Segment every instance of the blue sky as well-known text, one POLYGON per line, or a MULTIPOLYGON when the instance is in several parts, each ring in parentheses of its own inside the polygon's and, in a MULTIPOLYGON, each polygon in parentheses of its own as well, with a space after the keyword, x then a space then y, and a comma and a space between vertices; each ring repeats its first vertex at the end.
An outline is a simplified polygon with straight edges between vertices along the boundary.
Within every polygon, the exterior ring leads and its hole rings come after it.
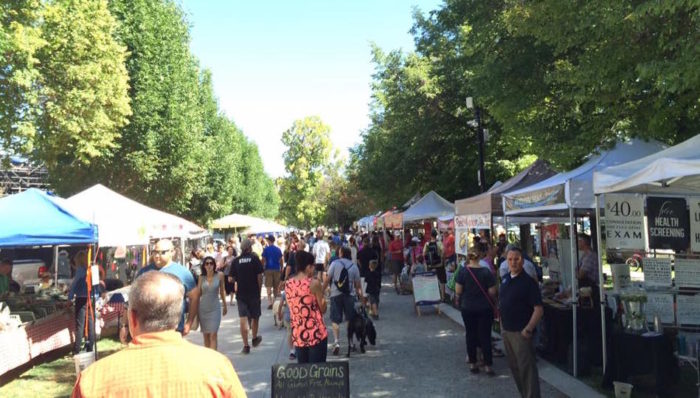
POLYGON ((413 38, 408 32, 412 25, 414 6, 424 13, 441 6, 441 0, 267 1, 211 0, 181 0, 191 26, 192 50, 202 67, 212 70, 215 91, 221 108, 258 146, 267 172, 272 177, 284 175, 282 134, 296 119, 316 115, 332 128, 331 137, 335 147, 347 155, 347 148, 360 142, 360 132, 368 126, 368 107, 373 66, 371 62, 370 41, 387 51, 394 49, 413 50, 413 38))

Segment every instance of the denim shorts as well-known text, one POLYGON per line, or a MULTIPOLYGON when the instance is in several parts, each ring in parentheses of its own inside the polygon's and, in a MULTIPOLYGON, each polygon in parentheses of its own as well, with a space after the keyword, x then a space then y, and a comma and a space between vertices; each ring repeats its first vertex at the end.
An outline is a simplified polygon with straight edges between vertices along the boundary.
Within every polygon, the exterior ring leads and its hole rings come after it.
POLYGON ((356 299, 351 295, 341 294, 331 298, 331 307, 330 318, 332 323, 341 324, 343 321, 343 315, 345 315, 345 320, 350 321, 354 317, 355 313, 354 304, 356 299))

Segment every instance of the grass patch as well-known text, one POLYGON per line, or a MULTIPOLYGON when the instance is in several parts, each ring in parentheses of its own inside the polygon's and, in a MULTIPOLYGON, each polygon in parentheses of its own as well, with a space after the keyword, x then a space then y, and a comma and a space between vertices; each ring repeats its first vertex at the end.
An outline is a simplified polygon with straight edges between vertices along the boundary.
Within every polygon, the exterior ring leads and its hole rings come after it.
MULTIPOLYGON (((76 380, 74 363, 70 350, 58 351, 65 354, 57 358, 55 354, 46 362, 37 364, 0 388, 0 397, 7 398, 34 397, 69 397, 71 393, 76 380)), ((98 341, 98 352, 99 358, 103 358, 122 349, 122 344, 117 340, 109 338, 103 338, 98 341)))

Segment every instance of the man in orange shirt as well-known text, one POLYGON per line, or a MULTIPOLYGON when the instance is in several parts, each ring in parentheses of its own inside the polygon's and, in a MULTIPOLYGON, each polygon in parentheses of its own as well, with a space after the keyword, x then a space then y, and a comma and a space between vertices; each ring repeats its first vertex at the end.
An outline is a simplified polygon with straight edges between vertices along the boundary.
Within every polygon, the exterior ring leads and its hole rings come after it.
POLYGON ((130 330, 133 340, 128 347, 93 364, 80 373, 72 394, 73 398, 84 397, 246 397, 246 394, 230 361, 222 354, 188 342, 176 331, 180 318, 184 287, 176 277, 163 272, 147 272, 138 278, 131 286, 127 316, 130 330))

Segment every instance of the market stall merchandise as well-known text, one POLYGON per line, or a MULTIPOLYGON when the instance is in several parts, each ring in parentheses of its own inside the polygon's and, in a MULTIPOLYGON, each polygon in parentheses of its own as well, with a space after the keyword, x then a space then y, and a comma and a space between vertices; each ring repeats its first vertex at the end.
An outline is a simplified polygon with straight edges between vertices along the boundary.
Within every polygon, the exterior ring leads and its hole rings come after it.
MULTIPOLYGON (((645 141, 637 139, 619 141, 615 146, 607 150, 601 149, 598 154, 593 154, 588 161, 574 170, 558 174, 540 182, 521 189, 509 192, 503 194, 502 203, 506 220, 513 216, 564 217, 568 215, 569 219, 569 240, 570 250, 568 254, 568 264, 562 264, 570 269, 573 323, 576 324, 578 300, 578 287, 575 270, 575 260, 577 251, 575 238, 577 232, 575 227, 576 217, 592 217, 594 211, 597 207, 593 191, 593 175, 594 171, 621 164, 652 154, 664 149, 664 145, 655 141, 645 141)), ((577 363, 578 358, 577 335, 577 327, 572 327, 573 339, 573 372, 576 377, 578 372, 577 363)))
MULTIPOLYGON (((616 290, 604 292, 625 305, 625 321, 613 335, 613 340, 620 345, 613 348, 609 362, 610 378, 624 379, 627 375, 649 370, 639 369, 640 361, 633 361, 635 349, 655 355, 641 362, 655 361, 658 365, 653 370, 656 377, 657 393, 669 393, 668 385, 677 361, 671 360, 673 351, 670 331, 678 335, 678 359, 684 358, 698 366, 697 337, 689 333, 700 326, 699 308, 700 262, 697 258, 700 246, 700 134, 678 145, 621 165, 605 168, 594 173, 593 186, 596 203, 605 202, 605 219, 607 250, 641 250, 640 260, 644 266, 644 284, 635 288, 638 293, 631 295, 629 287, 616 283, 616 290), (657 249, 667 249, 664 255, 660 256, 657 249), (653 331, 648 333, 651 323, 653 331)), ((599 225, 597 231, 598 242, 602 242, 602 231, 599 225)), ((620 267, 612 265, 613 270, 620 267)))
MULTIPOLYGON (((46 353, 70 345, 74 337, 73 315, 70 310, 70 304, 60 290, 55 288, 37 290, 35 286, 25 286, 21 294, 10 293, 3 296, 0 301, 9 308, 12 319, 20 318, 20 325, 7 323, 0 333, 0 375, 46 353)), ((0 199, 0 215, 3 221, 0 231, 0 247, 7 248, 27 247, 43 245, 70 245, 95 243, 98 239, 97 227, 76 217, 56 199, 41 191, 33 188, 21 193, 5 197, 0 199)))

